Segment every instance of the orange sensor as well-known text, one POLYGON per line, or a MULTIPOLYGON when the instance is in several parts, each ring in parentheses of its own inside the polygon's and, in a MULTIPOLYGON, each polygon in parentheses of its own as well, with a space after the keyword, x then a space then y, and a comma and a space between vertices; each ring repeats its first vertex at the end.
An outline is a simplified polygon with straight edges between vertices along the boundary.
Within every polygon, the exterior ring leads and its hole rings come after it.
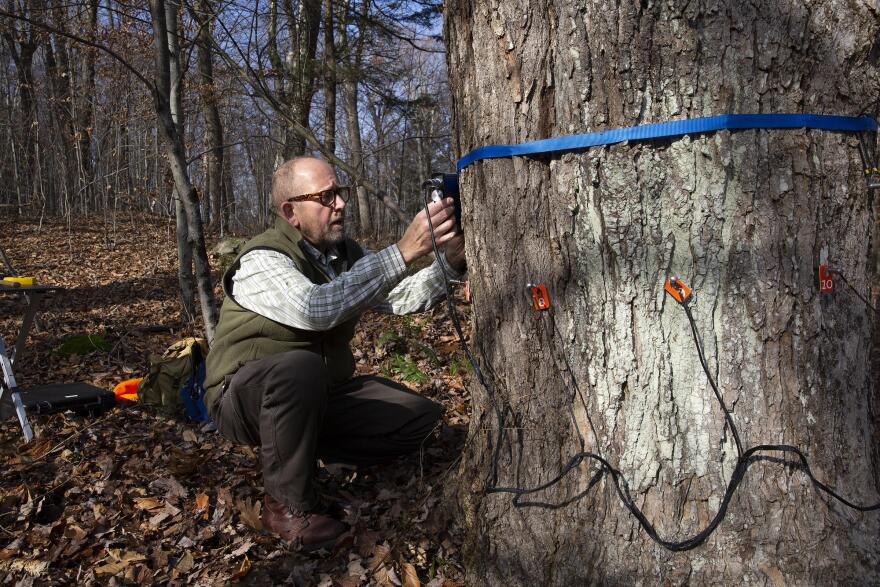
POLYGON ((691 297, 692 290, 685 283, 676 277, 673 277, 666 280, 664 288, 668 294, 672 296, 677 301, 682 304, 691 297))
POLYGON ((532 297, 532 302, 534 310, 539 311, 543 311, 549 309, 551 306, 546 286, 543 284, 538 284, 536 285, 530 286, 532 297))

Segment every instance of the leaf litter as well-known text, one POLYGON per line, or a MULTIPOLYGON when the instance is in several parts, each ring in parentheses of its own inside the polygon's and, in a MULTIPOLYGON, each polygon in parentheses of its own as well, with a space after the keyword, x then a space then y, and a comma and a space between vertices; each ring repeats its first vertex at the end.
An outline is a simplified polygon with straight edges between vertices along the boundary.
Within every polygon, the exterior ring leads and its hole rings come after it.
MULTIPOLYGON (((166 417, 138 403, 125 403, 98 417, 84 418, 67 413, 30 417, 37 438, 25 446, 15 418, 0 423, 0 584, 62 584, 272 584, 346 586, 363 585, 453 587, 462 584, 461 532, 444 497, 455 470, 469 420, 468 371, 442 304, 428 314, 406 317, 365 314, 354 342, 358 374, 382 373, 445 405, 443 423, 422 453, 381 467, 353 470, 338 466, 319 469, 319 494, 351 528, 332 553, 313 556, 290 552, 285 542, 261 531, 262 492, 258 450, 232 443, 198 425, 166 417)), ((181 324, 173 221, 147 215, 121 214, 115 218, 47 220, 0 219, 0 244, 20 275, 34 276, 38 283, 64 287, 65 291, 47 297, 29 337, 24 358, 15 367, 21 388, 49 383, 83 381, 109 390, 119 381, 145 373, 149 357, 187 335, 201 335, 199 325, 181 324), (66 340, 102 341, 76 353, 60 352, 66 340)), ((15 341, 24 303, 16 296, 0 296, 0 331, 8 348, 15 341)))

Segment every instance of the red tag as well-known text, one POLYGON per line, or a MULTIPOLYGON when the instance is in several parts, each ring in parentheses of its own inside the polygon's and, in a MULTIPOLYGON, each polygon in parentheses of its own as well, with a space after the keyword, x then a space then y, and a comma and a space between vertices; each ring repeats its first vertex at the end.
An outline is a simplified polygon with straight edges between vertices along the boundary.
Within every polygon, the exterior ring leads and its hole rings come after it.
POLYGON ((539 284, 531 287, 533 307, 536 311, 543 311, 549 309, 551 305, 550 302, 546 287, 544 284, 539 284))
POLYGON ((833 280, 833 275, 827 264, 819 264, 819 280, 820 292, 825 293, 829 293, 833 292, 834 283, 833 280))

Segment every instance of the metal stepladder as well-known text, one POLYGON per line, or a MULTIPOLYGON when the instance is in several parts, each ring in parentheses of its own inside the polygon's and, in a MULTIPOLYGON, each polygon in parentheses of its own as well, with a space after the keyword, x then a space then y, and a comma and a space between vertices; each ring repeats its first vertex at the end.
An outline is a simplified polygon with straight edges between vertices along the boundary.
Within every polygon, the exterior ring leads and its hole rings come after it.
POLYGON ((5 419, 8 415, 5 411, 10 405, 20 423, 26 444, 33 439, 33 433, 15 376, 13 370, 13 365, 24 356, 25 343, 28 335, 45 294, 62 290, 60 287, 39 285, 25 286, 0 281, 0 293, 26 294, 28 301, 21 326, 12 352, 8 353, 2 337, 0 337, 0 370, 2 370, 2 380, 0 380, 0 415, 5 419))
POLYGON ((30 442, 33 438, 33 432, 23 404, 20 395, 12 369, 12 364, 11 360, 7 355, 5 346, 2 337, 0 337, 0 365, 3 375, 2 385, 0 385, 0 401, 2 403, 4 394, 9 393, 13 408, 21 426, 26 443, 30 442))

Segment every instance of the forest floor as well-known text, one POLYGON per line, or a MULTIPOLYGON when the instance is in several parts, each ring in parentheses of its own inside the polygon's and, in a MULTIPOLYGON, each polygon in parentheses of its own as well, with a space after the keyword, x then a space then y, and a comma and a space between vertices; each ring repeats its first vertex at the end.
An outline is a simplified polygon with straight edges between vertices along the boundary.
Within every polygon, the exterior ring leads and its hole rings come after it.
MULTIPOLYGON (((249 447, 237 446, 199 425, 164 416, 149 407, 128 401, 97 417, 79 417, 70 413, 31 417, 36 439, 25 445, 16 419, 0 422, 0 585, 62 584, 272 584, 356 586, 366 584, 445 587, 462 584, 461 536, 443 494, 453 481, 469 420, 469 400, 464 386, 468 371, 443 304, 428 313, 405 318, 366 313, 353 344, 359 359, 358 372, 386 375, 445 405, 444 421, 421 453, 385 466, 356 471, 320 469, 319 491, 351 528, 334 552, 316 556, 291 553, 283 541, 263 532, 259 519, 262 491, 258 452, 249 447)), ((19 275, 35 276, 38 283, 65 287, 64 292, 48 296, 15 373, 21 387, 60 382, 83 381, 108 390, 121 380, 145 374, 150 354, 159 354, 174 341, 200 332, 193 327, 151 332, 150 327, 177 323, 180 313, 173 220, 120 212, 115 221, 100 218, 38 221, 0 219, 0 243, 19 275), (102 336, 105 348, 80 355, 66 353, 61 344, 81 335, 102 336)), ((23 301, 17 296, 0 296, 0 333, 10 348, 21 323, 23 301)))

